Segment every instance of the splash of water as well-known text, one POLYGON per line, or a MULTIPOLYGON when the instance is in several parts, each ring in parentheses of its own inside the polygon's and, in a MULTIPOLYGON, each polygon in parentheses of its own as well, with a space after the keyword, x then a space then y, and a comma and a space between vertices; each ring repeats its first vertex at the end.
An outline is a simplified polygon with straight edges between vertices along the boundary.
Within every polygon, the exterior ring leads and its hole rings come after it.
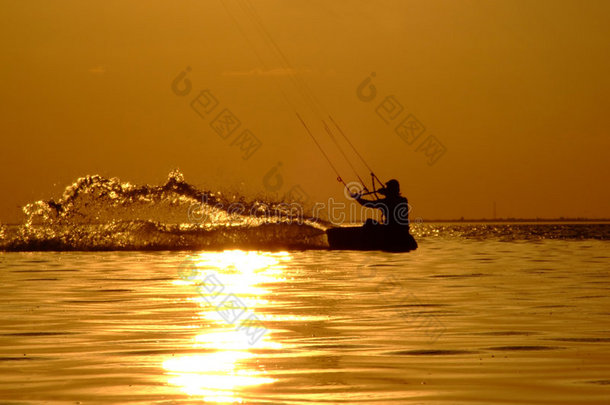
POLYGON ((168 250, 246 248, 251 249, 322 248, 326 246, 323 222, 315 218, 307 218, 302 208, 295 203, 248 200, 239 195, 225 196, 222 192, 202 191, 186 182, 180 171, 174 171, 169 174, 167 182, 161 186, 149 185, 134 185, 115 178, 108 179, 98 175, 89 175, 78 179, 66 189, 59 200, 36 201, 24 207, 26 218, 25 223, 13 229, 0 228, 0 249, 7 250, 168 250))

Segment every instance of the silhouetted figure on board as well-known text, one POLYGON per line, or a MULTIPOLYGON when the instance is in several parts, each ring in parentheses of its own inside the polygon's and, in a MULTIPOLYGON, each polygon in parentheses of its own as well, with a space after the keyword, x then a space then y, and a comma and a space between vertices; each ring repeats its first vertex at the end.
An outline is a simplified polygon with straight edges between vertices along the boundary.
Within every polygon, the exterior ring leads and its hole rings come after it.
POLYGON ((362 205, 369 208, 380 209, 383 214, 382 224, 369 218, 362 227, 333 227, 326 230, 329 244, 331 249, 340 250, 380 250, 394 252, 405 252, 417 249, 417 243, 409 231, 409 207, 407 199, 401 195, 398 181, 394 179, 387 182, 383 188, 374 192, 385 197, 372 200, 364 199, 361 194, 351 194, 352 198, 362 205))
POLYGON ((366 207, 370 208, 381 209, 383 216, 383 223, 379 224, 371 219, 367 220, 365 226, 387 226, 397 230, 400 229, 409 231, 409 221, 408 219, 409 207, 407 198, 401 196, 399 183, 395 178, 386 183, 386 187, 377 191, 386 197, 373 200, 368 200, 357 194, 352 194, 352 196, 357 202, 366 207))

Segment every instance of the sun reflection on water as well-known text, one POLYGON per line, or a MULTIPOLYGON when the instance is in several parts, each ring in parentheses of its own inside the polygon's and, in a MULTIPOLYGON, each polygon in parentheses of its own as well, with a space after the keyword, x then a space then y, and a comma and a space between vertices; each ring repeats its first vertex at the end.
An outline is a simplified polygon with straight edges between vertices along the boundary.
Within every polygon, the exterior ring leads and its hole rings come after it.
POLYGON ((192 289, 192 300, 198 303, 203 310, 198 314, 199 323, 196 327, 205 327, 206 333, 195 335, 192 347, 198 354, 169 358, 163 363, 163 367, 170 376, 169 383, 178 386, 186 395, 202 397, 205 402, 228 403, 243 403, 243 390, 276 381, 266 376, 266 371, 252 365, 257 354, 252 349, 281 349, 281 344, 272 341, 270 330, 252 345, 248 338, 247 334, 238 328, 239 321, 232 325, 220 316, 215 306, 210 304, 210 295, 206 295, 204 289, 198 289, 209 274, 216 274, 223 285, 221 296, 233 294, 247 306, 248 313, 254 314, 264 322, 265 317, 264 308, 267 303, 262 297, 270 292, 261 284, 280 281, 283 271, 284 263, 291 260, 290 254, 285 252, 249 252, 235 250, 220 252, 204 252, 190 258, 188 265, 194 270, 188 280, 181 279, 174 281, 176 285, 186 285, 192 289))

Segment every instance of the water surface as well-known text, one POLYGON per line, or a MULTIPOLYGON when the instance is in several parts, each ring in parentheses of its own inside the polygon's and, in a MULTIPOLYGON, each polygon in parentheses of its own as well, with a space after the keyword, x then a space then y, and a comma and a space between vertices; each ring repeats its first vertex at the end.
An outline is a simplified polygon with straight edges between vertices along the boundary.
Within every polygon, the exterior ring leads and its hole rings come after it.
POLYGON ((174 252, 0 252, 0 400, 4 403, 211 403, 300 404, 324 403, 399 404, 606 404, 610 398, 610 241, 597 240, 514 238, 508 241, 455 235, 440 227, 445 236, 422 235, 418 251, 402 254, 313 250, 275 252, 238 250, 174 252), (244 308, 227 305, 238 300, 244 308))

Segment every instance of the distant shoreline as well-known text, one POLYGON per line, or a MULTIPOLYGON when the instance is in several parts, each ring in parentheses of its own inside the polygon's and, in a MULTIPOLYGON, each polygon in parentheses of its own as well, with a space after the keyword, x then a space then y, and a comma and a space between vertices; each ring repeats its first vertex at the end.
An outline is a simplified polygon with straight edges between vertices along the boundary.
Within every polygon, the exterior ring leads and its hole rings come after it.
POLYGON ((489 219, 485 218, 473 219, 468 218, 454 219, 423 219, 423 222, 446 223, 610 223, 610 218, 602 218, 598 219, 586 218, 562 218, 503 218, 489 219))

